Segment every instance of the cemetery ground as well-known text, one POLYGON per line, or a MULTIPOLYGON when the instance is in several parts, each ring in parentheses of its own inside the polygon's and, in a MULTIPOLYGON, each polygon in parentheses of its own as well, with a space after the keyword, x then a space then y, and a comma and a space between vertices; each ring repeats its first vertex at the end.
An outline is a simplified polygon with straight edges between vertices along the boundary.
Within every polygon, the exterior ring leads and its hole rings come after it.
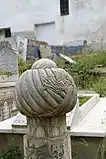
POLYGON ((70 64, 65 62, 65 60, 58 58, 56 62, 58 66, 64 69, 70 74, 71 74, 74 80, 78 90, 84 90, 95 91, 95 92, 100 94, 101 98, 102 97, 106 96, 106 52, 102 51, 98 51, 100 52, 83 53, 80 53, 72 55, 70 53, 70 57, 77 63, 70 64))
MULTIPOLYGON (((106 52, 102 51, 98 51, 100 52, 83 53, 71 54, 70 55, 71 58, 77 62, 72 64, 68 63, 60 57, 59 56, 56 60, 57 66, 64 69, 70 74, 71 74, 74 80, 77 87, 78 91, 88 90, 89 91, 95 91, 95 92, 100 94, 101 98, 102 97, 106 96, 106 56, 106 52)), ((13 147, 12 149, 11 145, 7 152, 6 151, 1 154, 0 155, 0 159, 15 159, 15 158, 19 159, 23 158, 23 151, 17 148, 13 147)), ((19 75, 20 75, 25 71, 28 69, 30 69, 34 61, 28 61, 25 63, 22 59, 18 58, 18 63, 19 75)), ((82 96, 84 97, 79 97, 79 102, 80 106, 83 105, 86 101, 90 99, 90 97, 86 97, 82 96)), ((11 72, 1 72, 1 76, 2 74, 6 75, 5 74, 9 76, 11 75, 11 72)), ((72 142, 76 144, 77 140, 76 142, 73 136, 72 138, 72 142)), ((97 139, 91 141, 94 145, 97 142, 99 142, 95 140, 97 139)), ((73 158, 78 158, 73 153, 72 151, 72 154, 73 158)), ((78 143, 81 143, 82 145, 82 141, 78 143)), ((74 149, 74 144, 73 147, 74 149)), ((98 150, 97 153, 98 155, 98 150)))
MULTIPOLYGON (((106 96, 106 75, 105 71, 106 67, 106 52, 102 51, 98 51, 100 52, 82 53, 77 53, 76 55, 70 54, 70 57, 77 63, 68 63, 60 57, 57 57, 56 62, 57 66, 64 69, 70 74, 71 74, 74 80, 77 87, 78 91, 95 91, 95 92, 100 94, 100 97, 102 97, 106 96)), ((31 65, 32 65, 33 61, 28 62, 25 64, 20 58, 19 61, 19 74, 21 75, 25 70, 30 69, 31 65)), ((84 140, 89 146, 91 150, 92 148, 92 144, 96 145, 96 142, 98 146, 99 141, 95 141, 99 139, 99 138, 92 139, 88 138, 93 142, 91 144, 90 141, 85 140, 87 139, 85 136, 84 140)), ((84 97, 79 98, 79 102, 80 106, 84 104, 90 97, 86 97, 82 96, 84 97)), ((72 137, 72 142, 78 146, 78 142, 77 144, 75 143, 79 141, 80 144, 79 144, 80 146, 83 145, 83 142, 78 140, 78 141, 75 141, 74 137, 72 137)), ((76 154, 74 154, 75 147, 74 146, 76 145, 72 145, 73 149, 73 150, 72 154, 73 158, 77 158, 76 155, 76 154)), ((91 152, 97 154, 96 156, 98 156, 98 150, 95 149, 95 151, 91 152)), ((81 147, 79 150, 81 151, 81 147)), ((80 156, 80 152, 79 155, 77 154, 79 156, 80 156)), ((102 147, 101 144, 100 147, 102 147)), ((90 149, 89 151, 91 151, 90 149)), ((102 111, 102 108, 101 109, 102 111)), ((83 155, 83 152, 82 153, 83 155)))
MULTIPOLYGON (((100 94, 100 97, 102 97, 106 96, 106 52, 104 51, 100 51, 96 52, 82 53, 72 54, 71 52, 69 56, 77 63, 71 63, 71 64, 66 62, 65 60, 60 57, 57 58, 56 61, 57 66, 64 69, 70 74, 71 74, 74 80, 77 87, 78 91, 80 90, 91 91, 95 91, 95 92, 100 94)), ((20 58, 18 58, 18 62, 19 74, 20 75, 25 71, 28 69, 30 69, 34 61, 27 61, 26 63, 20 58)), ((86 97, 83 97, 79 99, 80 105, 81 105, 88 100, 86 97)))

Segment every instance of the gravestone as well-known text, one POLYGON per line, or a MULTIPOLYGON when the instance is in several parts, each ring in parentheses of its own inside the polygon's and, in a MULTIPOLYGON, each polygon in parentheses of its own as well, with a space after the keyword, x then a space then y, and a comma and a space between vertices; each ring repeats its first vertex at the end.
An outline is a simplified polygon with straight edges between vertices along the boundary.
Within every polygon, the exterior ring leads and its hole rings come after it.
POLYGON ((40 52, 41 58, 47 58, 51 59, 52 55, 51 48, 50 46, 40 46, 40 52))
POLYGON ((83 43, 82 52, 84 53, 88 53, 90 51, 90 47, 88 45, 86 40, 84 40, 83 43))
POLYGON ((27 39, 26 38, 18 37, 17 38, 17 48, 18 56, 20 57, 25 61, 26 61, 27 47, 27 39))
POLYGON ((0 75, 1 79, 0 77, 0 82, 3 81, 16 81, 18 77, 18 65, 17 56, 15 52, 12 48, 12 45, 7 41, 3 41, 1 42, 0 43, 0 75))
POLYGON ((18 82, 17 83, 16 88, 14 94, 14 99, 17 107, 19 111, 23 114, 27 116, 27 132, 25 138, 26 138, 25 151, 25 157, 31 159, 56 159, 54 158, 61 159, 71 159, 71 145, 69 132, 67 131, 66 118, 66 113, 70 112, 74 107, 76 105, 77 99, 77 94, 76 87, 72 78, 65 70, 59 68, 58 69, 56 64, 52 61, 48 59, 41 59, 33 64, 31 70, 28 70, 22 74, 18 82))

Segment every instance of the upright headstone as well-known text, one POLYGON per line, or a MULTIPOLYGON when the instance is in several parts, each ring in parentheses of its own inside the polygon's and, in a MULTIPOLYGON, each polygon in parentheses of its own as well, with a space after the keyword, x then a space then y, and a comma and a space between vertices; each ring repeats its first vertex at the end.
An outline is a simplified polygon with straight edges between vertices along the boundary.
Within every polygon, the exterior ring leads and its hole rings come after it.
POLYGON ((16 81, 18 78, 18 65, 17 56, 15 52, 12 48, 12 45, 7 41, 3 41, 1 42, 0 43, 0 75, 1 79, 0 77, 0 82, 2 81, 16 81), (2 78, 3 75, 9 78, 5 78, 4 76, 4 80, 2 78))
POLYGON ((18 109, 21 113, 27 116, 27 133, 25 137, 26 138, 25 151, 25 158, 32 159, 71 159, 71 147, 70 136, 68 133, 66 123, 66 113, 71 111, 74 107, 76 105, 77 99, 77 94, 76 87, 72 78, 65 70, 58 68, 54 62, 48 59, 41 59, 33 64, 32 69, 25 72, 22 75, 17 83, 14 95, 15 102, 18 109))
POLYGON ((40 52, 41 58, 47 58, 51 59, 52 55, 51 47, 49 46, 40 46, 40 52))
POLYGON ((28 42, 27 38, 17 37, 17 50, 19 57, 20 57, 25 61, 26 61, 27 47, 27 40, 28 42))
POLYGON ((91 50, 90 49, 88 45, 86 40, 84 40, 83 43, 82 51, 83 53, 87 53, 91 50))

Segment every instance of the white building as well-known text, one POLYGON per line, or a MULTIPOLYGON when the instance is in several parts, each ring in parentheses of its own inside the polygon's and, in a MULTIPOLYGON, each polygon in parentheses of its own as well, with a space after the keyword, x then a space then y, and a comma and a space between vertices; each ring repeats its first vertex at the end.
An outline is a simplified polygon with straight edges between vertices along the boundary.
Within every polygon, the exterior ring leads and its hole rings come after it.
POLYGON ((104 0, 52 0, 54 1, 48 0, 44 0, 46 1, 40 0, 0 0, 1 1, 0 10, 0 28, 5 28, 3 27, 8 26, 11 28, 11 32, 18 32, 23 31, 33 33, 34 30, 36 38, 36 39, 45 41, 51 44, 75 43, 79 44, 80 43, 85 39, 89 41, 95 41, 95 39, 100 42, 102 39, 102 41, 106 39, 106 33, 105 28, 106 16, 105 11, 106 13, 106 1, 104 0))

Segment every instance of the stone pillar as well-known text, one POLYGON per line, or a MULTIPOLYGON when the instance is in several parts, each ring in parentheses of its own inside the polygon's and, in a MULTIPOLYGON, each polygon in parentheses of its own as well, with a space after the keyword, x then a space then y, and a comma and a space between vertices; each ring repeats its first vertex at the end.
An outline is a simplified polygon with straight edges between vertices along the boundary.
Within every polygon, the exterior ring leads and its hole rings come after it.
POLYGON ((27 131, 25 139, 26 139, 25 150, 26 148, 25 157, 28 159, 71 159, 71 147, 70 136, 68 133, 66 123, 66 113, 67 113, 73 109, 77 101, 77 94, 76 87, 72 78, 65 70, 58 68, 54 62, 48 59, 41 59, 39 60, 33 64, 32 69, 25 72, 22 75, 17 83, 14 95, 15 101, 17 107, 21 113, 27 116, 27 131))

